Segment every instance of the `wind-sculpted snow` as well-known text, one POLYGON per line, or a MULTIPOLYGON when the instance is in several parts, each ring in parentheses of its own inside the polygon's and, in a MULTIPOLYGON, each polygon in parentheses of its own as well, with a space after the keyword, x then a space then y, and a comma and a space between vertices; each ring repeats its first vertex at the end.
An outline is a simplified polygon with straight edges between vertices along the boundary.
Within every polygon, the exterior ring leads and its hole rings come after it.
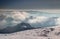
POLYGON ((59 29, 60 31, 60 26, 55 26, 57 27, 49 27, 36 29, 29 30, 18 32, 7 34, 0 34, 0 38, 3 39, 60 39, 60 33, 59 29))

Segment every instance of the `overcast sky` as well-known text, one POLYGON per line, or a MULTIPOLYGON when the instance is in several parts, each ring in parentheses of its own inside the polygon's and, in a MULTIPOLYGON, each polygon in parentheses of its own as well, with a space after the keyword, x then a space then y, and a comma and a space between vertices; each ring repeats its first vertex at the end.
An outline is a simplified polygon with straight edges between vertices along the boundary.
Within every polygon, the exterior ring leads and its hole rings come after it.
POLYGON ((9 8, 12 9, 10 8, 15 9, 60 9, 60 1, 58 0, 0 0, 0 8, 7 8, 5 9, 9 8))

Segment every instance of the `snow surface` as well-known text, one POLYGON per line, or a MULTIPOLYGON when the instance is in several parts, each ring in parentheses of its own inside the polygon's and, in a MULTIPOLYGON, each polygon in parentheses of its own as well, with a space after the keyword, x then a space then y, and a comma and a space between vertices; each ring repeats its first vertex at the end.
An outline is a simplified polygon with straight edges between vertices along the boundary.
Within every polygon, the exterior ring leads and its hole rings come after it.
POLYGON ((35 29, 23 31, 13 33, 9 34, 0 34, 0 39, 60 39, 60 26, 55 26, 57 27, 51 27, 43 28, 35 29), (52 28, 52 31, 51 29, 52 28))

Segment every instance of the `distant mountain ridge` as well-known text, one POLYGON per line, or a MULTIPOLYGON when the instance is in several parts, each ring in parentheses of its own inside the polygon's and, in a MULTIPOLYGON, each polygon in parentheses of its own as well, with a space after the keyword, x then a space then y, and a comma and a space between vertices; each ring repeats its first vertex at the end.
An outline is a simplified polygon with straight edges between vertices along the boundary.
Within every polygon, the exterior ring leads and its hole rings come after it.
POLYGON ((59 17, 51 17, 53 18, 49 18, 46 22, 41 22, 44 24, 38 23, 37 24, 37 25, 35 23, 34 25, 30 24, 31 23, 23 23, 25 22, 20 23, 15 26, 9 27, 9 26, 1 30, 0 29, 0 33, 11 33, 19 31, 29 30, 30 29, 34 29, 42 27, 46 26, 44 27, 49 26, 55 26, 56 24, 55 18, 56 19, 59 17), (40 26, 38 27, 34 27, 36 26, 35 25, 37 26, 38 25, 40 26))
POLYGON ((1 30, 0 29, 0 33, 11 33, 19 31, 27 30, 32 29, 34 29, 30 24, 26 23, 20 23, 15 26, 13 27, 7 27, 1 30))

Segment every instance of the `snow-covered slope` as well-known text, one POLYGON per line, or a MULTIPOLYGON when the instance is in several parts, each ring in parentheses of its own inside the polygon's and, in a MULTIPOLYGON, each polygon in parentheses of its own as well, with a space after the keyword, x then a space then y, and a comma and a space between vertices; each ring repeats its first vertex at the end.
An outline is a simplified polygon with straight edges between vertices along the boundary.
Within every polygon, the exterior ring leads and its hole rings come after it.
POLYGON ((57 27, 52 27, 42 28, 29 30, 18 32, 13 33, 9 34, 0 34, 0 38, 3 39, 60 39, 60 26, 55 26, 57 27))

